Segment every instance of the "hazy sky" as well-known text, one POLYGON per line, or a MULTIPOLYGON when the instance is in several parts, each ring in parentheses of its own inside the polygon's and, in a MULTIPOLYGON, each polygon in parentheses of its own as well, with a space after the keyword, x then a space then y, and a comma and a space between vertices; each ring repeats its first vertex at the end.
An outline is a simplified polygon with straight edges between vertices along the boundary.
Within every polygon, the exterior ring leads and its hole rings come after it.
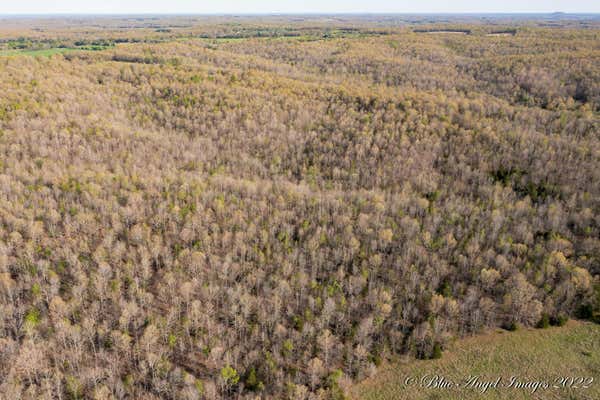
POLYGON ((556 11, 571 12, 600 12, 600 0, 494 0, 490 1, 478 0, 306 0, 302 1, 284 0, 217 0, 209 1, 187 0, 0 0, 0 14, 25 13, 33 14, 48 13, 284 13, 317 12, 329 13, 338 12, 397 12, 401 13, 440 12, 552 12, 556 11))

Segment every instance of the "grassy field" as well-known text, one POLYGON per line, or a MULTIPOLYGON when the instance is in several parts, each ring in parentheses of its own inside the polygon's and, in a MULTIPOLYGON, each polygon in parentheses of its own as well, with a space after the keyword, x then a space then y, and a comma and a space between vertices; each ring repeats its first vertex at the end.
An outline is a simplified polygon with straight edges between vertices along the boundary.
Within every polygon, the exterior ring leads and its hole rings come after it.
MULTIPOLYGON (((438 360, 417 361, 413 360, 383 367, 381 372, 356 386, 350 397, 355 400, 472 399, 512 399, 600 399, 600 325, 571 321, 564 327, 541 330, 523 330, 515 332, 497 331, 481 336, 460 340, 451 345, 448 351, 438 360), (589 388, 554 388, 561 385, 560 377, 588 378, 589 388), (494 381, 499 377, 503 378, 497 388, 490 388, 482 394, 483 386, 465 387, 469 376, 480 376, 479 382, 494 381), (521 382, 547 381, 549 388, 540 387, 534 391, 532 386, 525 388, 509 387, 511 376, 518 377, 521 382), (459 387, 435 388, 435 376, 444 378, 449 382, 458 383, 459 387), (407 382, 408 376, 415 379, 407 382)), ((581 387, 585 384, 577 381, 581 387)))
POLYGON ((57 54, 63 54, 78 51, 99 51, 108 48, 104 46, 88 46, 84 47, 80 47, 39 49, 30 49, 0 50, 0 56, 30 56, 34 57, 37 56, 48 57, 57 54))
POLYGON ((57 54, 63 54, 69 52, 76 51, 79 49, 69 48, 53 48, 49 49, 29 50, 4 50, 0 51, 0 56, 51 56, 57 54))

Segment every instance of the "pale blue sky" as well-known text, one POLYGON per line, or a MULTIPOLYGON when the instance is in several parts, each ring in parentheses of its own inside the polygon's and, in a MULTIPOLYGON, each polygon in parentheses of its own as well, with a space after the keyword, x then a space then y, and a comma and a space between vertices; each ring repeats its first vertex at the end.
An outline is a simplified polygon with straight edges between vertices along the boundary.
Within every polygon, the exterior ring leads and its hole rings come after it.
POLYGON ((455 13, 474 12, 548 12, 561 11, 565 12, 596 13, 600 12, 600 0, 495 0, 491 1, 477 0, 306 0, 302 1, 282 0, 217 0, 209 1, 187 0, 0 0, 0 14, 24 13, 28 14, 57 13, 197 13, 284 13, 320 12, 324 13, 347 12, 377 12, 422 13, 451 12, 455 13))

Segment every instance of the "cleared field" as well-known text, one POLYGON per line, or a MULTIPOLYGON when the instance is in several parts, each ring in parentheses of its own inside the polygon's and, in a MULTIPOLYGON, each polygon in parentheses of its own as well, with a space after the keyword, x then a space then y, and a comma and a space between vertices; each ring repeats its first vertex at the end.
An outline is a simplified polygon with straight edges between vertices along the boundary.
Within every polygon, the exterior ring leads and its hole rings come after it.
POLYGON ((74 51, 78 51, 78 49, 66 48, 54 48, 50 49, 30 50, 8 50, 0 51, 0 56, 51 56, 55 54, 62 54, 74 51))
POLYGON ((457 399, 600 399, 600 325, 571 321, 564 327, 539 330, 532 329, 509 332, 499 330, 485 335, 456 341, 441 359, 435 360, 402 362, 384 367, 380 373, 356 386, 351 395, 352 399, 370 400, 457 399), (529 382, 529 388, 509 387, 511 376, 517 377, 521 383, 529 382), (489 388, 483 393, 483 382, 495 380, 501 378, 498 388, 489 388), (442 376, 446 382, 458 383, 461 387, 439 388, 442 376), (571 384, 569 377, 576 378, 579 388, 562 388, 563 383, 571 384), (470 376, 477 376, 479 384, 466 384, 470 376), (547 382, 549 387, 540 386, 534 391, 534 382, 547 382), (415 378, 407 383, 408 377, 415 378), (577 381, 580 376, 585 382, 577 381))
POLYGON ((29 49, 0 50, 0 56, 39 56, 48 57, 57 54, 63 54, 72 52, 83 51, 99 51, 105 49, 109 47, 103 46, 85 46, 87 47, 65 48, 60 48, 38 49, 33 50, 29 49))

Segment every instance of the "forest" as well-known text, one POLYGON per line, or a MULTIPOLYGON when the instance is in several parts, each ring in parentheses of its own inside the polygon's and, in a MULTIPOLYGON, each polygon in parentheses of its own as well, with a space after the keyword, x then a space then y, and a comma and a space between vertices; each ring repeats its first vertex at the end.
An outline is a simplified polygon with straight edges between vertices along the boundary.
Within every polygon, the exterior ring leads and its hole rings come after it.
POLYGON ((600 322, 600 17, 567 18, 368 16, 164 17, 0 18, 0 399, 211 399, 342 400, 353 384, 375 374, 379 366, 401 355, 419 359, 440 358, 451 340, 498 328, 507 330, 564 325, 570 318, 600 322))

